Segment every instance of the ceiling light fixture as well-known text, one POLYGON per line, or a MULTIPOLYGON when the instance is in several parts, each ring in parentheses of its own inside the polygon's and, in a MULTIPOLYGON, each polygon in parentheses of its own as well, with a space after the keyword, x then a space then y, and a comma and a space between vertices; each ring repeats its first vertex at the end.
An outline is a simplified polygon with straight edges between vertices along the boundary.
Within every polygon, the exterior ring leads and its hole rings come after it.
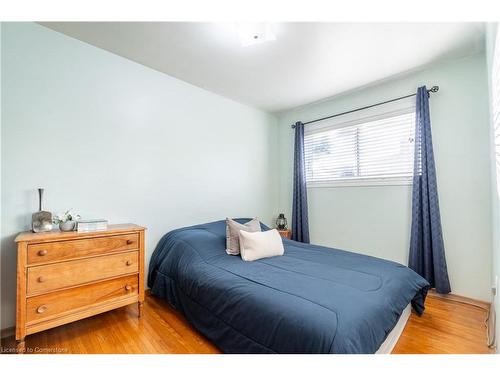
POLYGON ((276 40, 276 37, 273 28, 272 24, 268 23, 241 23, 237 25, 237 28, 241 44, 244 47, 276 40))

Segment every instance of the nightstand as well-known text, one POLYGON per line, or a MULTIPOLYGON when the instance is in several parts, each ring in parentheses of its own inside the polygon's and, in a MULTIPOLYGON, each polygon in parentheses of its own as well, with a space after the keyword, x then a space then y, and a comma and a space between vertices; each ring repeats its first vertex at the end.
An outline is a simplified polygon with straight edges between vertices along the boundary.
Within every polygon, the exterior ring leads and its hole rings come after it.
POLYGON ((290 232, 292 231, 288 229, 284 230, 281 230, 277 229, 280 235, 284 238, 291 239, 292 232, 290 232))
POLYGON ((19 352, 25 352, 25 336, 134 303, 138 303, 138 314, 142 315, 144 296, 144 227, 131 224, 109 225, 107 230, 81 233, 56 231, 41 233, 23 232, 16 237, 18 247, 17 278, 17 301, 16 338, 19 352))

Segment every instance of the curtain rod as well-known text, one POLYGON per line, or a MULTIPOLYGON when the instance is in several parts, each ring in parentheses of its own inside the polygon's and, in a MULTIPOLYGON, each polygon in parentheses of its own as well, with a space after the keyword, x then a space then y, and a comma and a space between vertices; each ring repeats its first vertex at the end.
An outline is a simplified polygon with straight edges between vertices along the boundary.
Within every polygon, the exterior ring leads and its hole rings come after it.
MULTIPOLYGON (((381 105, 400 100, 414 96, 416 96, 416 93, 414 93, 385 101, 370 105, 358 108, 340 113, 325 117, 313 120, 306 122, 302 123, 305 125, 332 118, 340 116, 358 111, 370 108, 381 105)), ((439 90, 439 86, 432 86, 432 88, 427 90, 428 94, 438 92, 439 90)), ((294 124, 290 127, 295 128, 295 124, 294 124)))

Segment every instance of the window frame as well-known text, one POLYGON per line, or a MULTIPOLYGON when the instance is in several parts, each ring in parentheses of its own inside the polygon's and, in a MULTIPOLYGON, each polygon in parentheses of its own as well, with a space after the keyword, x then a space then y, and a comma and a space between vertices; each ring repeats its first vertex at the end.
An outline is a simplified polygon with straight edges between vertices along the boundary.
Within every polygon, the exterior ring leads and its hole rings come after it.
MULTIPOLYGON (((381 113, 379 108, 377 112, 366 113, 362 116, 357 115, 356 117, 352 115, 348 118, 340 119, 337 118, 321 121, 317 124, 305 126, 304 139, 307 135, 320 133, 324 131, 335 130, 354 126, 373 121, 382 120, 388 118, 411 113, 415 113, 416 107, 413 97, 413 102, 406 101, 401 105, 392 109, 387 109, 381 113)), ((349 187, 391 186, 411 186, 413 183, 413 175, 409 176, 385 177, 359 177, 334 180, 320 181, 306 181, 307 188, 326 188, 349 187)))

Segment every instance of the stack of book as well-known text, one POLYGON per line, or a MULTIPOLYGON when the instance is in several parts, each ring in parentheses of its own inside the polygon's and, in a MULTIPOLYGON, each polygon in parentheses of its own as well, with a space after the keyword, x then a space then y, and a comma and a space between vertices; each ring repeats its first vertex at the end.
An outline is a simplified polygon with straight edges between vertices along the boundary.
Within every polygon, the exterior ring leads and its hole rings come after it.
POLYGON ((107 220, 101 219, 90 219, 88 220, 80 220, 78 221, 77 230, 79 232, 86 232, 99 231, 106 230, 107 228, 107 224, 108 224, 107 220))

